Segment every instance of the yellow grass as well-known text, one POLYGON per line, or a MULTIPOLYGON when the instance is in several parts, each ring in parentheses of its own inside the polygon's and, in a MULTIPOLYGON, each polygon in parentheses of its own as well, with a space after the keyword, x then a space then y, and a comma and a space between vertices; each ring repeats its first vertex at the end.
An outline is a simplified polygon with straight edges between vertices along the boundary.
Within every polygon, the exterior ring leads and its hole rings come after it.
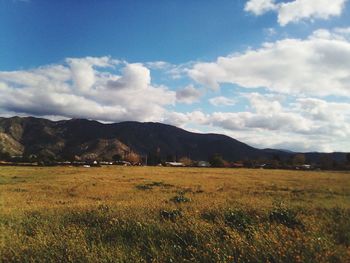
POLYGON ((289 257, 290 262, 301 262, 318 256, 320 261, 345 262, 350 259, 349 241, 350 189, 350 174, 343 172, 326 172, 231 169, 141 167, 123 167, 110 166, 98 168, 52 167, 0 167, 0 225, 2 232, 0 247, 0 261, 55 261, 59 259, 66 261, 95 261, 98 254, 101 262, 167 261, 246 262, 264 261, 281 262, 289 257), (98 211, 106 206, 106 210, 101 217, 118 222, 136 222, 148 229, 141 238, 134 234, 130 244, 105 235, 122 235, 120 231, 125 230, 120 224, 107 226, 98 221, 97 226, 89 224, 82 226, 65 219, 76 212, 98 211), (275 209, 284 209, 294 215, 299 223, 292 227, 279 219, 273 219, 275 209), (53 255, 47 247, 44 253, 39 247, 53 242, 60 246, 65 242, 70 249, 77 248, 74 252, 64 253, 58 249, 53 255), (187 232, 193 231, 190 241, 182 243, 172 237, 172 233, 167 233, 169 229, 184 238, 187 232), (162 212, 180 211, 182 216, 170 219, 162 217, 162 212), (175 196, 188 198, 188 202, 171 202, 175 196), (33 213, 38 213, 40 219, 34 223, 27 220, 34 218, 33 213), (221 241, 218 236, 217 229, 221 229, 226 233, 221 241), (91 228, 98 232, 99 239, 90 236, 91 228), (67 235, 65 240, 54 240, 57 234, 67 235), (28 234, 28 229, 35 229, 34 233, 28 234), (210 238, 208 244, 204 244, 206 238, 210 238), (112 229, 120 232, 108 233, 112 229), (8 252, 10 243, 13 251, 8 252), (76 245, 71 239, 78 239, 76 245), (334 222, 334 229, 326 229, 331 227, 334 222), (299 251, 295 246, 300 243, 299 251), (180 253, 175 247, 179 245, 180 253))

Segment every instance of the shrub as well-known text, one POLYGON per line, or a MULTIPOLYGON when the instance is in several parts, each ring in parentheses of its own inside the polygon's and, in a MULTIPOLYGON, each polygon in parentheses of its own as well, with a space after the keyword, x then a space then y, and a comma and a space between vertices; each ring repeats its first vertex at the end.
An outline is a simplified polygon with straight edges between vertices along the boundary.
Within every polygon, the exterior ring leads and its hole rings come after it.
POLYGON ((331 220, 326 224, 327 228, 326 231, 330 233, 338 244, 343 244, 347 246, 350 246, 350 210, 343 209, 339 208, 332 208, 329 213, 330 215, 327 217, 331 220))
POLYGON ((231 227, 239 231, 244 231, 251 227, 253 224, 254 223, 252 217, 250 216, 245 212, 241 210, 237 209, 235 210, 230 210, 226 212, 224 216, 225 218, 225 223, 231 227))
POLYGON ((182 217, 182 212, 180 210, 176 209, 168 211, 166 210, 161 210, 160 213, 160 217, 163 219, 174 221, 179 218, 182 217))
POLYGON ((304 227, 300 220, 298 220, 296 211, 290 209, 282 206, 277 206, 270 212, 269 217, 270 222, 274 222, 285 225, 286 226, 290 228, 304 227))
POLYGON ((142 185, 138 185, 135 187, 139 190, 149 190, 153 189, 153 187, 147 184, 140 184, 142 185))
POLYGON ((205 211, 201 213, 201 218, 207 221, 214 222, 215 222, 218 217, 218 212, 213 210, 208 210, 210 211, 205 211))
POLYGON ((173 185, 164 183, 165 182, 151 182, 153 183, 143 184, 137 185, 136 188, 140 190, 149 190, 153 189, 153 187, 169 188, 174 186, 173 185))
POLYGON ((186 197, 182 195, 179 195, 175 196, 169 200, 175 203, 183 203, 190 202, 191 200, 191 199, 186 197))

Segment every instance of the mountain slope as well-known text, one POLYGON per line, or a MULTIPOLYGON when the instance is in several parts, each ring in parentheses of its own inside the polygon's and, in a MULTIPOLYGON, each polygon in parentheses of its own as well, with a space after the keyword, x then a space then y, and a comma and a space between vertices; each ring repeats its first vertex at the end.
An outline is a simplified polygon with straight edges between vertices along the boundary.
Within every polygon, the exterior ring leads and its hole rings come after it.
MULTIPOLYGON (((189 157, 194 160, 206 160, 215 153, 219 154, 228 161, 233 161, 250 159, 279 157, 286 160, 296 153, 271 149, 260 150, 227 136, 218 134, 201 134, 189 132, 170 125, 154 123, 125 122, 110 124, 103 124, 96 121, 77 119, 58 121, 52 121, 44 119, 31 117, 13 117, 11 118, 0 118, 0 153, 4 153, 14 156, 38 156, 53 159, 59 159, 63 160, 72 159, 84 160, 89 159, 112 160, 115 155, 121 156, 133 152, 141 156, 156 155, 162 158, 189 157)), ((315 161, 319 160, 322 153, 307 153, 305 158, 315 161)), ((334 158, 345 160, 345 153, 336 153, 334 158)))
POLYGON ((215 134, 198 134, 189 132, 173 126, 157 123, 122 122, 122 123, 107 124, 81 119, 66 120, 57 122, 44 119, 29 117, 22 118, 18 117, 11 118, 0 118, 0 151, 7 152, 12 155, 22 155, 26 156, 35 155, 64 159, 74 156, 83 159, 95 157, 96 158, 110 160, 117 154, 122 155, 126 152, 135 152, 141 155, 146 155, 152 153, 158 153, 163 159, 168 156, 179 157, 185 156, 197 160, 206 160, 215 153, 219 153, 226 159, 230 161, 254 158, 267 155, 264 151, 256 149, 227 136, 215 134))

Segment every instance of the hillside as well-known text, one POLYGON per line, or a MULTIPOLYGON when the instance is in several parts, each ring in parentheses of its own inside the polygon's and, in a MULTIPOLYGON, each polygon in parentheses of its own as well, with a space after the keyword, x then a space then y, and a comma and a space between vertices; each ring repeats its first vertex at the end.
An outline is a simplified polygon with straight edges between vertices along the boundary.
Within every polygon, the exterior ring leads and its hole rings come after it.
MULTIPOLYGON (((0 118, 0 153, 15 156, 39 156, 51 159, 59 159, 64 160, 71 159, 82 160, 91 159, 112 160, 115 155, 124 156, 132 151, 140 156, 157 155, 162 158, 189 157, 194 160, 206 160, 215 153, 219 154, 228 161, 263 158, 270 158, 277 155, 282 158, 287 158, 295 153, 270 149, 260 150, 227 136, 216 134, 203 134, 193 133, 170 125, 154 123, 125 122, 110 124, 103 124, 96 121, 77 119, 58 121, 52 121, 45 119, 30 117, 14 117, 10 118, 0 118)), ((320 153, 311 153, 306 156, 309 156, 315 161, 319 158, 320 153)), ((335 156, 340 159, 345 159, 345 154, 340 153, 335 156)))

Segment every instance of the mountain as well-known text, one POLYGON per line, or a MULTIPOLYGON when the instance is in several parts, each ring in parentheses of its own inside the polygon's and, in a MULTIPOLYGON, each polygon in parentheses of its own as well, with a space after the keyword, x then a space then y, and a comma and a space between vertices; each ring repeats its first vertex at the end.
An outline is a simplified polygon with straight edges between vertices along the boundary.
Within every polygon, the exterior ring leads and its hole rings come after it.
MULTIPOLYGON (((57 121, 31 117, 13 117, 11 118, 0 118, 0 153, 13 156, 39 156, 51 159, 58 159, 65 160, 74 158, 80 160, 92 159, 111 160, 117 155, 124 156, 132 152, 140 156, 156 155, 164 159, 171 157, 188 157, 194 160, 206 160, 214 154, 220 154, 225 160, 232 161, 263 158, 271 158, 277 155, 281 158, 287 158, 294 154, 290 152, 270 149, 260 150, 227 136, 218 134, 202 134, 194 133, 169 125, 158 123, 125 122, 109 124, 105 124, 95 121, 80 119, 76 119, 57 121)), ((310 153, 311 159, 317 159, 317 153, 310 153)), ((338 158, 345 158, 345 154, 340 154, 338 158)))

